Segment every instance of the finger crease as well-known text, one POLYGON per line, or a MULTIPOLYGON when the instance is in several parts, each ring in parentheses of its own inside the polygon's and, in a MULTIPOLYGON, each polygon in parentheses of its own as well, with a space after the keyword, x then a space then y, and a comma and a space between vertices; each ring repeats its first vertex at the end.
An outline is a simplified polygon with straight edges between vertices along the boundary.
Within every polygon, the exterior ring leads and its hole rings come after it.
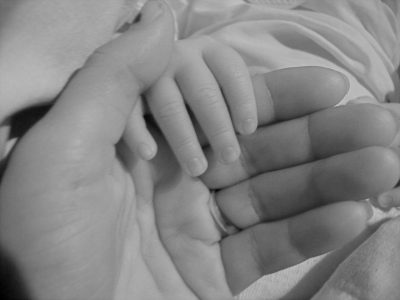
POLYGON ((254 187, 253 186, 252 181, 250 178, 247 190, 247 194, 249 199, 250 199, 251 206, 256 215, 257 215, 258 219, 257 221, 262 221, 266 219, 264 211, 259 200, 254 191, 254 187))
POLYGON ((247 177, 249 177, 253 174, 258 174, 255 161, 246 146, 242 143, 241 144, 241 140, 239 137, 239 144, 241 152, 241 154, 239 157, 239 161, 242 168, 245 172, 247 177))

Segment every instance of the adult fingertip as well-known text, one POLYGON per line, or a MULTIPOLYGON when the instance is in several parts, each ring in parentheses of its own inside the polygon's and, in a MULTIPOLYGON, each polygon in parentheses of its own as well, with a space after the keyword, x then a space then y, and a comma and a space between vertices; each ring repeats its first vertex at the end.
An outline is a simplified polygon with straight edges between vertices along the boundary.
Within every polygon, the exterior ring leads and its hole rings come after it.
POLYGON ((344 74, 335 70, 331 70, 332 74, 331 73, 330 78, 327 82, 328 85, 329 83, 329 86, 333 86, 337 88, 342 92, 342 96, 340 97, 339 95, 339 98, 343 98, 348 92, 350 88, 350 82, 347 76, 344 74))
POLYGON ((350 87, 350 82, 347 76, 340 72, 333 69, 323 67, 315 66, 305 67, 304 68, 303 72, 309 72, 308 83, 315 86, 314 95, 315 99, 322 99, 325 101, 325 105, 335 105, 339 103, 345 96, 348 92, 350 87))
POLYGON ((349 81, 344 75, 334 70, 326 68, 314 66, 309 66, 305 67, 295 67, 276 70, 263 74, 265 83, 268 89, 273 105, 275 120, 283 120, 306 115, 335 105, 339 103, 347 93, 349 88, 349 81))
POLYGON ((370 214, 369 208, 364 203, 348 201, 348 202, 336 203, 307 213, 300 219, 294 219, 290 224, 291 239, 293 244, 304 257, 310 257, 318 255, 340 248, 357 237, 367 228, 367 224, 370 214))

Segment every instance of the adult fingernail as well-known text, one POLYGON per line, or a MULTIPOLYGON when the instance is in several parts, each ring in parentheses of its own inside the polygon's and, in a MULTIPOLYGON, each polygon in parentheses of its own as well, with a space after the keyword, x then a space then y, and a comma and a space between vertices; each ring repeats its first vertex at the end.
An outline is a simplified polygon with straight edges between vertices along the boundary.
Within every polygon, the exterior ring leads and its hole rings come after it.
POLYGON ((256 121, 253 119, 250 118, 242 122, 241 126, 241 130, 240 128, 242 134, 250 134, 254 132, 256 130, 257 126, 256 121))
POLYGON ((239 158, 240 153, 234 147, 230 146, 228 147, 226 147, 221 153, 221 159, 223 163, 227 164, 231 163, 235 161, 239 158))
POLYGON ((161 16, 165 10, 165 5, 163 1, 157 0, 149 0, 144 7, 141 13, 141 18, 140 23, 149 23, 155 20, 161 16))
POLYGON ((186 164, 187 172, 192 176, 198 176, 202 174, 206 170, 207 164, 205 160, 198 157, 195 157, 187 162, 186 164))

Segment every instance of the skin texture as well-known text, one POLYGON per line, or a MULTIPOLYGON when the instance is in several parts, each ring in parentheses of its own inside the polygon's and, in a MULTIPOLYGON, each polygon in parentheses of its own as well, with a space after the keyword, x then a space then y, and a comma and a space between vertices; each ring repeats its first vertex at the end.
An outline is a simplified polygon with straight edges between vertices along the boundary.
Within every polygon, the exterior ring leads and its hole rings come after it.
MULTIPOLYGON (((270 106, 273 110, 260 110, 259 120, 275 125, 260 128, 253 138, 241 141, 243 149, 255 149, 268 145, 270 155, 276 155, 289 140, 282 133, 282 126, 296 127, 306 115, 311 114, 298 147, 282 154, 286 164, 281 166, 291 179, 285 180, 271 169, 269 164, 257 164, 267 156, 264 151, 249 152, 241 160, 241 168, 213 181, 213 187, 218 188, 217 199, 232 186, 243 192, 242 184, 264 175, 276 178, 262 185, 254 184, 252 188, 261 193, 275 186, 289 192, 282 197, 288 202, 299 203, 298 187, 305 191, 314 190, 314 182, 323 174, 329 174, 319 184, 319 190, 324 191, 334 182, 341 188, 347 185, 339 180, 344 175, 354 183, 355 188, 338 195, 333 204, 318 208, 328 202, 314 203, 311 210, 292 216, 293 212, 281 207, 281 219, 263 223, 256 220, 253 226, 244 225, 241 232, 223 239, 214 223, 207 205, 210 195, 207 183, 221 170, 216 161, 201 181, 183 173, 161 136, 153 131, 161 150, 153 162, 145 162, 138 159, 119 141, 140 93, 157 80, 166 66, 165 53, 170 53, 172 46, 172 19, 164 7, 152 1, 144 12, 143 20, 118 39, 97 50, 70 82, 51 111, 23 137, 13 153, 5 172, 0 193, 0 241, 7 254, 14 260, 33 298, 42 299, 229 299, 262 275, 300 262, 307 258, 341 246, 364 230, 370 212, 364 204, 346 201, 365 196, 365 192, 378 193, 393 186, 400 176, 397 156, 385 147, 387 141, 381 139, 382 133, 398 127, 393 116, 380 108, 382 126, 376 126, 369 136, 349 146, 348 152, 341 154, 346 146, 340 145, 324 158, 312 163, 315 147, 335 138, 335 117, 331 119, 333 129, 324 135, 310 134, 321 127, 325 118, 319 118, 320 110, 338 102, 346 91, 346 81, 335 72, 319 68, 291 69, 259 77, 259 87, 268 86, 269 92, 260 97, 259 108, 270 106), (350 167, 353 161, 345 158, 360 151, 364 153, 356 163, 370 169, 368 176, 350 167), (271 130, 275 140, 271 144, 263 138, 263 130, 271 130), (309 165, 314 165, 318 172, 307 175, 309 165), (325 82, 335 85, 326 96, 325 82), (294 101, 293 96, 303 98, 309 101, 294 101), (370 181, 377 181, 376 185, 369 187, 370 181), (320 87, 310 91, 311 84, 320 87), (288 90, 287 85, 299 88, 288 90)), ((367 116, 365 106, 358 106, 351 121, 355 124, 367 116)), ((240 224, 242 215, 237 211, 230 221, 240 224)), ((263 219, 256 205, 252 210, 263 219)), ((349 126, 349 138, 354 130, 349 126)), ((226 205, 222 212, 227 213, 226 205)))
MULTIPOLYGON (((161 77, 146 93, 144 98, 150 109, 152 115, 156 120, 182 167, 190 176, 200 176, 207 168, 207 163, 190 116, 196 120, 214 151, 219 154, 219 161, 228 164, 238 159, 240 153, 240 149, 235 132, 246 135, 253 133, 257 126, 257 111, 252 82, 247 65, 236 51, 206 36, 201 37, 179 40, 175 42, 171 59, 168 68, 161 77)), ((143 120, 143 115, 135 112, 128 124, 124 138, 131 149, 144 159, 150 159, 156 154, 156 144, 149 133, 143 120)))

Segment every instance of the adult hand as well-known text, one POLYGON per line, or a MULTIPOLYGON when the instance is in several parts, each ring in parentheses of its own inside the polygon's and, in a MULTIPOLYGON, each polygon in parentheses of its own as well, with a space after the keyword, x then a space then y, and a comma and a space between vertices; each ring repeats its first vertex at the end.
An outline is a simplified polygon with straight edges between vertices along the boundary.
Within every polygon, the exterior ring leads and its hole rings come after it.
POLYGON ((3 153, 9 133, 8 118, 15 113, 32 106, 50 102, 54 100, 63 88, 75 70, 79 69, 94 50, 110 40, 117 31, 126 22, 131 22, 133 18, 138 12, 140 0, 75 0, 71 1, 57 0, 20 0, 16 1, 0 0, 0 116, 0 157, 3 153))
MULTIPOLYGON (((302 117, 339 101, 346 89, 338 74, 328 70, 299 69, 267 75, 266 80, 273 97, 260 105, 273 105, 274 117, 260 116, 263 121, 273 120, 280 123, 262 129, 253 137, 242 141, 247 150, 240 166, 253 166, 229 169, 215 164, 205 176, 204 183, 183 173, 160 137, 160 152, 154 162, 139 161, 118 144, 135 101, 141 91, 157 78, 167 60, 162 50, 168 48, 172 33, 164 28, 172 28, 171 16, 164 14, 146 27, 141 25, 98 51, 72 80, 52 110, 22 138, 13 153, 3 179, 0 197, 0 238, 3 246, 16 263, 34 299, 228 299, 260 276, 340 246, 362 232, 369 210, 362 204, 351 202, 330 205, 295 216, 290 216, 311 207, 297 206, 315 182, 318 192, 333 185, 351 193, 344 192, 329 200, 348 200, 366 193, 379 192, 394 184, 399 177, 397 157, 384 148, 360 149, 370 145, 386 145, 396 125, 391 115, 383 110, 362 106, 353 110, 350 118, 344 111, 333 109, 302 117), (245 182, 252 182, 252 192, 263 193, 265 187, 283 187, 280 201, 286 206, 276 207, 275 214, 268 218, 258 210, 253 214, 251 203, 262 206, 256 199, 248 202, 244 192, 245 182), (223 238, 209 211, 210 190, 207 185, 220 189, 215 197, 229 220, 243 229, 240 233, 223 238), (374 117, 369 135, 357 139, 358 128, 350 127, 345 134, 336 131, 345 122, 364 123, 367 117, 374 117), (296 148, 287 147, 288 134, 302 125, 309 130, 298 131, 296 148), (353 150, 363 154, 354 161, 366 168, 357 171, 349 158, 353 150), (224 201, 224 194, 231 195, 232 205, 224 201), (340 180, 344 174, 355 188, 340 180), (319 84, 323 88, 310 91, 309 86, 319 84), (277 159, 267 162, 265 152, 277 159), (244 209, 236 205, 244 198, 244 209), (323 143, 328 141, 338 145, 330 147, 323 143), (262 220, 283 220, 257 224, 262 220), (265 149, 268 136, 274 137, 265 149), (297 93, 290 92, 286 86, 292 86, 297 93), (312 168, 319 172, 303 173, 312 168), (306 164, 317 157, 322 160, 306 164), (369 169, 367 180, 363 171, 369 169), (267 172, 283 168, 282 172, 267 172), (235 187, 239 194, 230 193, 235 187), (290 179, 280 174, 291 174, 290 179), (327 92, 326 80, 331 86, 327 92), (325 122, 334 127, 325 127, 325 122)), ((325 199, 318 193, 309 195, 311 200, 325 199)))
POLYGON ((339 75, 320 68, 311 67, 287 69, 273 72, 258 78, 256 82, 268 87, 270 97, 257 97, 258 103, 259 120, 264 124, 252 136, 239 138, 243 154, 239 162, 228 165, 221 164, 209 151, 210 167, 202 179, 208 187, 218 190, 215 197, 223 215, 236 226, 243 229, 251 228, 222 241, 222 249, 226 251, 229 262, 225 264, 229 280, 238 291, 265 274, 271 273, 300 262, 304 259, 333 249, 353 237, 364 228, 365 211, 360 212, 360 207, 353 202, 341 203, 337 202, 366 199, 394 186, 399 175, 399 162, 396 152, 388 149, 398 132, 397 115, 372 104, 337 107, 321 110, 338 102, 346 91, 346 82, 339 75), (257 263, 262 265, 259 269, 253 268, 257 263), (236 278, 229 278, 229 274, 236 274, 236 278), (251 253, 247 259, 242 253, 251 253), (253 250, 262 248, 264 252, 253 250), (310 231, 305 230, 307 223, 310 231))

